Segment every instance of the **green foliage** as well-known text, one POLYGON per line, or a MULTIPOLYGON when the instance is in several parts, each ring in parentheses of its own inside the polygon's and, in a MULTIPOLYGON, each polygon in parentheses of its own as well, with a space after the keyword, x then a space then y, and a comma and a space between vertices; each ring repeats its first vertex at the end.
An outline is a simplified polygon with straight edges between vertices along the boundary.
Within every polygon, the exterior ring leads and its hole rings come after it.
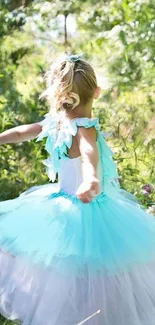
POLYGON ((105 78, 101 78, 102 88, 105 88, 103 95, 95 110, 95 115, 99 115, 103 130, 111 131, 113 135, 109 142, 115 153, 115 158, 118 163, 118 168, 121 176, 120 180, 122 187, 137 195, 142 203, 146 206, 152 205, 155 200, 154 183, 155 185, 155 169, 154 165, 155 157, 155 98, 154 89, 155 81, 154 74, 155 70, 154 43, 155 37, 154 2, 140 0, 128 1, 125 0, 121 1, 116 1, 104 2, 100 1, 89 8, 78 17, 78 23, 82 34, 85 27, 87 33, 85 38, 81 45, 83 51, 89 53, 92 60, 96 65, 104 69, 100 69, 99 74, 104 73, 105 78), (148 194, 143 188, 145 184, 151 184, 151 193, 148 194))
MULTIPOLYGON (((154 77, 155 68, 154 45, 155 35, 154 2, 150 0, 96 1, 92 0, 48 1, 25 1, 25 6, 22 6, 23 1, 1 1, 0 28, 0 131, 25 123, 29 123, 40 120, 47 111, 47 105, 43 100, 39 100, 39 96, 43 90, 43 76, 46 66, 47 56, 49 61, 53 60, 58 54, 64 51, 73 52, 84 52, 86 59, 90 60, 96 69, 103 91, 102 96, 96 105, 94 113, 99 116, 101 124, 103 130, 112 132, 112 137, 108 139, 109 144, 113 149, 121 177, 120 181, 123 188, 137 195, 141 201, 146 207, 152 205, 155 200, 153 185, 155 180, 154 161, 155 133, 154 135, 155 123, 154 114, 155 110, 154 77), (64 35, 63 22, 66 15, 76 21, 77 31, 72 35, 72 26, 68 26, 68 41, 64 45, 64 35), (143 188, 146 183, 152 187, 149 195, 143 188)), ((22 191, 33 185, 47 183, 47 179, 42 162, 46 154, 42 143, 30 142, 21 144, 0 146, 1 159, 0 182, 1 189, 0 200, 16 197, 22 191)))

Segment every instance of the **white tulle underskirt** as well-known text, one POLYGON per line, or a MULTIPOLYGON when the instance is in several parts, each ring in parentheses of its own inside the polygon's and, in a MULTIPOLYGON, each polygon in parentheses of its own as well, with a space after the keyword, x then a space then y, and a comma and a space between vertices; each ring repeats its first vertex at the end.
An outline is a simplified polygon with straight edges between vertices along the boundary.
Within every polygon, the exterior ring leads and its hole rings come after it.
POLYGON ((45 269, 40 265, 30 265, 22 260, 1 252, 0 257, 1 270, 0 279, 0 312, 6 317, 12 320, 20 321, 25 325, 75 325, 93 313, 100 309, 101 313, 93 317, 88 323, 90 325, 155 325, 155 263, 147 265, 135 266, 129 271, 120 272, 120 274, 108 276, 104 271, 95 275, 91 275, 86 268, 83 277, 68 276, 60 274, 55 270, 45 269))

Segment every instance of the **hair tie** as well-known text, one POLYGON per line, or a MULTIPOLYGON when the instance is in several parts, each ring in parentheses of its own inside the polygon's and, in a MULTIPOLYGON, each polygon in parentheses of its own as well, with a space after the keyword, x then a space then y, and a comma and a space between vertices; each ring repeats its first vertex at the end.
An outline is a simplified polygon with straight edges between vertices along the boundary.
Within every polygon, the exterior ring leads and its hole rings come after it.
POLYGON ((73 55, 67 56, 67 58, 66 59, 75 63, 76 62, 80 60, 83 56, 83 54, 78 54, 80 55, 73 55))

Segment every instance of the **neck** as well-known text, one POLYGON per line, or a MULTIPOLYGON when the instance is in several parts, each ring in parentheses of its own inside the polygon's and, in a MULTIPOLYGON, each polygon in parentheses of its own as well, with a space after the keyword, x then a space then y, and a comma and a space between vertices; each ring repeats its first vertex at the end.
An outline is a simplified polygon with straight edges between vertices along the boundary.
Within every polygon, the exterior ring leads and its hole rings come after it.
POLYGON ((80 105, 72 111, 73 110, 67 111, 65 111, 65 115, 67 118, 72 119, 80 117, 86 117, 91 118, 92 116, 92 101, 90 102, 86 105, 84 106, 80 106, 80 105))

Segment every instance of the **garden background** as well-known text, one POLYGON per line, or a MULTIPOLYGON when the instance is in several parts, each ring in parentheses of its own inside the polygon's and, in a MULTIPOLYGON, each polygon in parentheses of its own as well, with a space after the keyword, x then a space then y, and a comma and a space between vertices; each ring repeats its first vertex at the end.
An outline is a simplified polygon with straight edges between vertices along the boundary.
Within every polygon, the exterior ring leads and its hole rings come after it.
MULTIPOLYGON (((98 82, 102 89, 102 97, 95 103, 94 114, 98 116, 103 130, 113 134, 107 140, 114 152, 118 166, 121 186, 127 190, 137 195, 141 202, 153 212, 155 199, 154 185, 155 181, 155 4, 154 0, 114 0, 110 1, 96 0, 71 0, 65 1, 57 0, 53 1, 31 0, 0 0, 0 132, 17 125, 39 121, 48 110, 48 106, 44 99, 38 99, 45 87, 43 76, 50 63, 59 55, 63 53, 84 53, 85 59, 90 61, 97 73, 98 82)), ((42 161, 46 155, 43 143, 38 143, 34 140, 26 143, 0 146, 0 201, 16 197, 20 193, 31 186, 48 182, 42 161)))

